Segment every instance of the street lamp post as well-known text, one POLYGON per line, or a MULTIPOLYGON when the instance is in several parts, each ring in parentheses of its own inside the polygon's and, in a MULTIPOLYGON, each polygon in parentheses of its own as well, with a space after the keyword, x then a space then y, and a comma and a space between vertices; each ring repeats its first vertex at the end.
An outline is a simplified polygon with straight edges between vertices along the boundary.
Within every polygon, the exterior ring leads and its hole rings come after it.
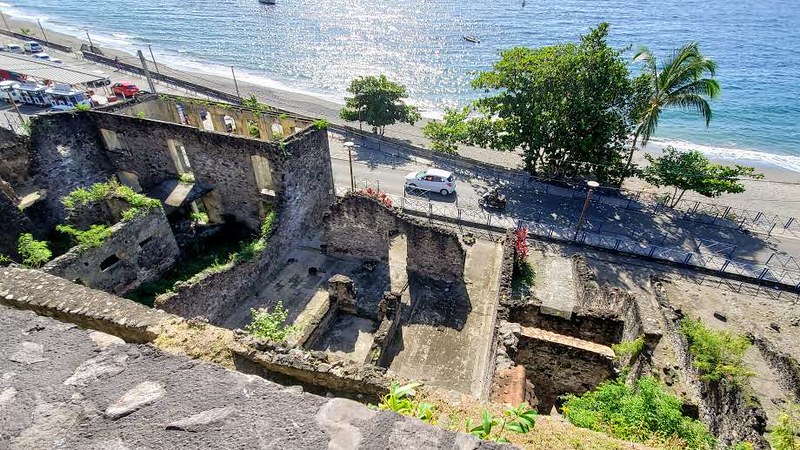
POLYGON ((348 141, 344 143, 344 145, 348 151, 349 166, 350 174, 351 188, 351 192, 355 192, 355 186, 353 166, 352 150, 355 145, 352 141, 348 141))
POLYGON ((37 21, 43 36, 46 44, 48 47, 50 46, 49 41, 43 27, 42 28, 41 22, 38 18, 37 21))
POLYGON ((84 30, 86 33, 89 43, 89 48, 90 52, 95 53, 96 53, 93 46, 93 42, 92 41, 89 33, 88 28, 84 28, 84 30))
POLYGON ((11 29, 8 24, 6 20, 6 18, 4 14, 0 11, 0 16, 2 17, 3 23, 4 23, 7 30, 11 31, 11 29))
POLYGON ((593 191, 595 188, 599 187, 599 183, 592 181, 587 181, 588 190, 586 196, 580 216, 576 228, 573 240, 577 240, 580 231, 584 221, 586 213, 588 209, 593 191))

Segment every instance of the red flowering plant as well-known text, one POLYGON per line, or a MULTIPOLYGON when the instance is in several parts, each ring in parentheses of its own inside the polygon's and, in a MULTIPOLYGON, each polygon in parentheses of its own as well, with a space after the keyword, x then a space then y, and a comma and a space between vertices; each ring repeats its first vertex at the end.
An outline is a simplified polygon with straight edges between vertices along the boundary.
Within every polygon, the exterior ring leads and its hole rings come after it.
POLYGON ((358 194, 364 196, 374 198, 380 202, 385 206, 390 208, 394 206, 391 198, 384 192, 374 188, 368 187, 369 188, 362 189, 358 191, 358 194))

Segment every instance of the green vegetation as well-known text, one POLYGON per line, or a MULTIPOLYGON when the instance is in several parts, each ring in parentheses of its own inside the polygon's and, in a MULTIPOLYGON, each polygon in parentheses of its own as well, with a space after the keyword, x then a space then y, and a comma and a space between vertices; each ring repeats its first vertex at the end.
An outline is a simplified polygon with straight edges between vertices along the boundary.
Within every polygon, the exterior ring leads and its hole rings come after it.
POLYGON ((506 434, 509 431, 520 434, 526 434, 532 430, 535 424, 537 413, 532 409, 523 404, 521 404, 515 408, 508 407, 503 413, 502 417, 497 418, 493 417, 488 411, 483 411, 480 424, 473 427, 471 421, 467 419, 466 431, 471 434, 481 439, 489 440, 497 442, 510 442, 506 434))
POLYGON ((711 163, 700 151, 680 152, 671 146, 663 149, 663 155, 656 158, 648 154, 644 155, 650 164, 642 172, 641 177, 651 184, 657 187, 673 187, 673 194, 669 197, 664 199, 664 204, 673 207, 678 204, 687 190, 693 191, 707 197, 717 197, 725 193, 741 193, 746 189, 740 181, 741 177, 760 179, 765 175, 755 172, 755 168, 738 165, 730 166, 711 163))
POLYGON ((701 380, 710 382, 723 381, 738 383, 755 374, 744 365, 743 358, 744 352, 752 345, 746 336, 734 334, 726 331, 719 331, 710 329, 700 320, 685 318, 680 325, 680 332, 686 337, 689 344, 689 351, 692 357, 692 364, 701 374, 701 380))
POLYGON ((255 95, 251 93, 250 97, 243 99, 241 103, 242 106, 251 109, 255 110, 261 113, 271 112, 275 110, 274 108, 264 103, 259 102, 255 95))
POLYGON ((20 31, 21 34, 25 36, 30 36, 34 34, 30 28, 21 28, 20 31))
POLYGON ((279 300, 271 312, 268 308, 251 309, 251 322, 245 327, 245 331, 256 337, 267 339, 274 342, 283 342, 291 334, 297 331, 297 327, 285 325, 288 313, 279 300))
POLYGON ((520 291, 526 291, 534 285, 536 273, 532 265, 526 260, 524 261, 515 262, 512 272, 512 288, 515 292, 520 291))
POLYGON ((106 200, 113 198, 120 198, 129 204, 129 208, 122 213, 122 220, 131 220, 136 217, 147 214, 151 209, 160 207, 161 205, 157 199, 153 199, 137 193, 130 188, 121 184, 115 180, 104 183, 96 183, 88 188, 79 188, 62 198, 62 204, 69 210, 73 210, 78 206, 85 206, 95 202, 106 200))
POLYGON ((18 240, 18 252, 24 265, 33 268, 37 268, 43 265, 52 258, 52 253, 48 246, 47 242, 35 240, 31 233, 24 233, 19 235, 18 240))
POLYGON ((612 349, 619 360, 627 357, 635 358, 646 348, 646 344, 644 337, 640 336, 634 340, 612 345, 612 349))
POLYGON ((313 126, 318 130, 323 130, 327 129, 329 125, 329 121, 325 119, 319 119, 315 121, 314 120, 313 126))
POLYGON ((197 224, 200 223, 204 224, 208 223, 209 219, 207 213, 203 212, 192 212, 190 215, 190 219, 197 224))
POLYGON ((383 396, 380 402, 377 406, 377 409, 393 411, 399 414, 411 417, 415 417, 428 423, 434 424, 434 414, 436 410, 435 406, 430 403, 422 402, 416 402, 412 399, 416 394, 416 389, 421 386, 421 383, 410 383, 402 386, 395 381, 391 381, 389 389, 389 393, 383 396))
POLYGON ((0 266, 4 266, 10 264, 12 261, 12 259, 6 255, 4 254, 0 254, 0 266))
POLYGON ((178 180, 180 183, 189 184, 194 184, 195 182, 195 178, 193 174, 194 173, 185 172, 183 173, 179 173, 178 176, 178 180))
POLYGON ((770 443, 775 450, 796 450, 800 449, 800 413, 800 406, 794 403, 789 403, 780 416, 777 425, 773 427, 770 433, 770 443))
POLYGON ((138 111, 136 114, 136 118, 140 119, 144 119, 146 116, 145 112, 143 111, 138 111))
POLYGON ((251 137, 256 138, 260 138, 260 130, 258 126, 255 122, 251 121, 247 122, 248 135, 251 137))
POLYGON ((76 111, 88 111, 92 109, 91 104, 87 103, 80 103, 76 105, 75 106, 76 111))
POLYGON ((637 87, 644 83, 640 78, 632 79, 627 65, 620 52, 611 48, 607 42, 609 25, 603 22, 577 43, 560 44, 536 49, 517 47, 501 52, 501 59, 488 71, 480 73, 471 83, 474 89, 489 93, 474 102, 477 117, 467 118, 468 110, 449 110, 442 124, 429 126, 427 135, 434 139, 433 146, 444 151, 453 150, 456 142, 487 147, 502 151, 522 151, 526 170, 532 174, 558 178, 592 177, 602 183, 617 182, 629 174, 625 170, 625 158, 628 152, 628 137, 633 131, 640 98, 637 87))
POLYGON ((101 246, 112 234, 111 227, 104 224, 99 225, 95 224, 90 226, 89 230, 82 230, 69 225, 57 225, 56 230, 69 235, 78 245, 80 250, 85 250, 91 248, 96 248, 101 246))
POLYGON ((21 126, 23 133, 29 136, 33 135, 32 134, 33 128, 33 123, 30 119, 28 120, 23 120, 21 124, 21 126))
POLYGON ((373 127, 373 132, 383 135, 386 126, 399 122, 413 124, 422 119, 416 107, 405 104, 402 99, 406 97, 406 90, 404 86, 390 80, 384 75, 359 77, 353 80, 348 88, 348 92, 354 96, 345 98, 346 105, 340 112, 340 117, 345 120, 352 121, 365 122, 373 127))
POLYGON ((602 383, 593 390, 581 396, 567 395, 562 408, 563 415, 575 426, 606 433, 612 436, 631 441, 652 444, 668 444, 677 448, 700 449, 713 449, 716 441, 703 423, 682 415, 682 403, 678 398, 667 393, 656 378, 650 376, 637 379, 635 388, 627 385, 622 379, 602 383))
POLYGON ((431 121, 427 123, 423 129, 423 133, 431 142, 431 149, 435 151, 450 154, 457 154, 458 146, 458 142, 469 142, 470 130, 466 121, 471 111, 468 107, 460 109, 456 109, 446 108, 442 121, 431 121))
POLYGON ((660 116, 665 109, 676 108, 701 115, 708 127, 712 117, 712 111, 708 101, 718 97, 720 90, 718 82, 713 79, 716 69, 716 63, 701 54, 698 43, 692 42, 678 49, 659 68, 654 54, 647 47, 643 48, 634 56, 634 60, 645 63, 645 73, 642 78, 646 86, 644 90, 645 99, 636 126, 633 145, 635 148, 637 140, 644 146, 656 129, 660 116))

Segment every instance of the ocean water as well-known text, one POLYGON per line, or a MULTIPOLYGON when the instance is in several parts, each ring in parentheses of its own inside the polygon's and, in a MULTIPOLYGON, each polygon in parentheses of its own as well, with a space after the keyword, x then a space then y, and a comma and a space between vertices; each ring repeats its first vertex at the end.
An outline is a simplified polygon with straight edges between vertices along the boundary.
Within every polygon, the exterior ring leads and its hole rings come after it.
POLYGON ((468 85, 476 72, 490 67, 502 49, 518 45, 534 47, 575 40, 602 20, 611 23, 611 43, 631 57, 636 49, 645 44, 662 57, 685 42, 698 40, 704 53, 718 62, 718 79, 722 86, 722 97, 713 103, 714 118, 708 129, 698 117, 674 111, 662 116, 656 140, 675 144, 682 148, 698 148, 713 156, 752 162, 765 161, 800 172, 800 0, 524 0, 489 0, 477 1, 437 0, 278 0, 278 5, 264 6, 253 0, 104 0, 96 3, 83 0, 11 0, 0 4, 0 9, 8 15, 41 20, 45 26, 82 37, 88 28, 96 44, 133 52, 151 44, 158 59, 178 68, 229 77, 229 65, 237 66, 237 77, 268 86, 300 91, 341 102, 349 82, 354 76, 383 73, 407 86, 411 101, 419 106, 427 116, 436 117, 444 107, 467 104, 476 94, 468 85), (475 44, 465 42, 463 35, 476 35, 482 42, 475 44))

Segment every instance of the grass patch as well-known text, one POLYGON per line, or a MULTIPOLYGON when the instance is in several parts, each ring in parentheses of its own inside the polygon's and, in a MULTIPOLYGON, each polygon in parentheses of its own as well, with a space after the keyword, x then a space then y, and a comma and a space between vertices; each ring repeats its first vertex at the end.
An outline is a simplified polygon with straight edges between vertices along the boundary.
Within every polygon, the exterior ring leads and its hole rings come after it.
POLYGON ((234 340, 232 331, 202 323, 194 323, 181 319, 168 319, 160 324, 159 334, 153 342, 156 347, 173 354, 186 355, 201 360, 220 364, 230 369, 234 369, 233 357, 230 348, 234 340))
POLYGON ((635 359, 646 347, 646 343, 643 336, 641 336, 636 339, 631 341, 627 341, 617 344, 612 345, 612 348, 618 360, 621 360, 627 358, 635 359))
POLYGON ((700 320, 687 319, 680 321, 680 332, 687 338, 693 366, 700 372, 700 379, 708 382, 726 381, 738 384, 755 374, 746 367, 743 361, 743 355, 751 344, 748 337, 724 331, 711 330, 700 320))
POLYGON ((601 432, 626 440, 657 445, 665 448, 713 449, 717 443, 704 424, 696 420, 683 416, 681 400, 665 391, 660 382, 652 376, 637 379, 635 387, 628 386, 622 379, 603 383, 582 396, 566 395, 562 409, 563 415, 573 424, 579 427, 601 432))

